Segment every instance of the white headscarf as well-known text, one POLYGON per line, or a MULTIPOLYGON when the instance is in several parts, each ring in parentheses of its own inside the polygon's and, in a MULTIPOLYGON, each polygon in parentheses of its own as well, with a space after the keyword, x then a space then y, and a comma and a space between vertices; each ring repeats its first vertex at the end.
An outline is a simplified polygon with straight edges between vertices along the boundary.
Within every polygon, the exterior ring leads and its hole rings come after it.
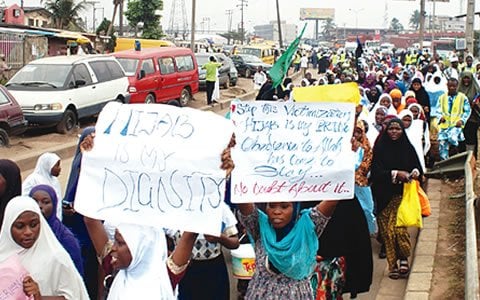
MULTIPOLYGON (((414 118, 411 125, 423 131, 423 154, 426 155, 430 149, 431 147, 430 136, 429 123, 419 118, 415 119, 414 118)), ((417 103, 413 103, 408 106, 409 111, 413 107, 417 107, 420 113, 421 114, 425 115, 422 106, 417 103)))
POLYGON ((89 298, 82 279, 69 255, 58 241, 47 222, 43 216, 38 205, 32 198, 24 196, 18 196, 9 201, 6 207, 4 218, 0 233, 0 263, 13 255, 18 255, 21 263, 27 269, 33 280, 38 283, 40 291, 43 296, 62 296, 69 300, 88 300, 89 298), (26 211, 31 211, 39 215, 40 221, 40 230, 39 237, 31 248, 26 249, 16 243, 11 234, 11 229, 13 224, 20 215, 26 211))
POLYGON ((405 132, 410 142, 414 148, 417 154, 417 156, 422 167, 423 172, 426 171, 424 154, 423 147, 423 135, 424 133, 423 124, 418 122, 414 122, 413 113, 409 109, 405 109, 400 112, 398 117, 402 120, 406 116, 410 116, 411 120, 412 120, 411 125, 407 128, 405 128, 405 132))
MULTIPOLYGON (((62 191, 60 182, 57 177, 51 175, 51 170, 57 162, 61 160, 59 156, 55 153, 45 152, 38 158, 36 166, 32 174, 31 174, 23 181, 22 186, 22 195, 28 196, 32 188, 36 186, 41 184, 45 184, 51 186, 56 192, 59 203, 63 200, 62 191)), ((57 205, 57 209, 56 214, 58 219, 62 220, 62 205, 57 205)))
POLYGON ((123 237, 129 249, 132 256, 132 260, 129 266, 125 269, 120 270, 116 275, 108 296, 107 300, 134 299, 154 299, 171 300, 175 299, 174 293, 168 273, 167 268, 167 248, 165 234, 163 229, 157 229, 149 226, 145 226, 129 224, 120 224, 117 228, 120 233, 123 237))

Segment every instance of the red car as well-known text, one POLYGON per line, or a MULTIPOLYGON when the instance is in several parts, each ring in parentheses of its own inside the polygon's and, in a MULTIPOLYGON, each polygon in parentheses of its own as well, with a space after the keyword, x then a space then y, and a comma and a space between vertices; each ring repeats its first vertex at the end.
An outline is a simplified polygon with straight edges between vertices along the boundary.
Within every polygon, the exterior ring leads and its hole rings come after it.
POLYGON ((23 113, 19 105, 14 98, 8 91, 4 86, 0 85, 0 147, 4 147, 9 145, 9 135, 19 135, 23 133, 27 128, 27 122, 24 117, 23 113))
POLYGON ((159 47, 157 48, 149 48, 138 50, 128 50, 113 53, 124 69, 125 73, 129 80, 129 85, 128 92, 131 94, 130 103, 166 103, 181 106, 186 106, 194 94, 198 92, 199 81, 198 74, 198 67, 192 51, 188 48, 176 47, 159 47))

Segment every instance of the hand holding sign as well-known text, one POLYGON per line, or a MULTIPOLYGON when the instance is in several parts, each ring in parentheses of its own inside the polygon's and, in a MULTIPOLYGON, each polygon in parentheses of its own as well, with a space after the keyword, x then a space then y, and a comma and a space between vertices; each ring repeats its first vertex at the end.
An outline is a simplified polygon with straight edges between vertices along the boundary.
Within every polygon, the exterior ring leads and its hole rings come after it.
POLYGON ((33 297, 34 300, 40 300, 41 298, 40 290, 37 282, 34 281, 31 276, 28 276, 24 278, 23 283, 23 289, 24 293, 28 296, 33 297))

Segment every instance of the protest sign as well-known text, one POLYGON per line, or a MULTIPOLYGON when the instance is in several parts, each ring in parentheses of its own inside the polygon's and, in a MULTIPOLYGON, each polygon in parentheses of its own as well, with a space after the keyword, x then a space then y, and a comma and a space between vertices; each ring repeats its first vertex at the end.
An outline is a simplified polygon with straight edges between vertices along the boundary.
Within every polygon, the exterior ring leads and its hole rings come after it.
POLYGON ((97 219, 157 226, 218 235, 221 229, 222 210, 220 204, 224 200, 225 184, 225 171, 220 169, 222 152, 229 142, 234 129, 230 121, 211 112, 205 112, 188 108, 182 108, 166 105, 149 105, 145 104, 125 105, 110 102, 102 111, 95 126, 96 132, 93 149, 83 154, 80 177, 74 206, 76 210, 85 215, 97 219))
POLYGON ((4 261, 0 263, 0 300, 22 300, 33 299, 25 294, 23 290, 23 279, 28 275, 28 271, 23 267, 17 255, 13 255, 4 261))
POLYGON ((232 150, 232 155, 235 165, 232 175, 232 203, 250 202, 293 201, 352 199, 354 191, 354 155, 351 146, 355 114, 355 104, 347 102, 326 103, 328 102, 308 103, 258 101, 254 102, 237 102, 232 107, 232 120, 235 125, 236 145, 232 150))

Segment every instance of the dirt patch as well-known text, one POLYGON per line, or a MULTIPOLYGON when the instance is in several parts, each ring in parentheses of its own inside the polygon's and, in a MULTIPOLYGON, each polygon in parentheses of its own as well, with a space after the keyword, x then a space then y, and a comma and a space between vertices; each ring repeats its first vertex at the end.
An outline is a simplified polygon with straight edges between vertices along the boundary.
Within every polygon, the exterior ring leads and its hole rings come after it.
POLYGON ((464 299, 464 283, 465 235, 465 209, 464 186, 464 179, 457 179, 452 181, 444 180, 441 189, 441 193, 438 240, 433 272, 432 288, 430 296, 430 299, 464 299))

